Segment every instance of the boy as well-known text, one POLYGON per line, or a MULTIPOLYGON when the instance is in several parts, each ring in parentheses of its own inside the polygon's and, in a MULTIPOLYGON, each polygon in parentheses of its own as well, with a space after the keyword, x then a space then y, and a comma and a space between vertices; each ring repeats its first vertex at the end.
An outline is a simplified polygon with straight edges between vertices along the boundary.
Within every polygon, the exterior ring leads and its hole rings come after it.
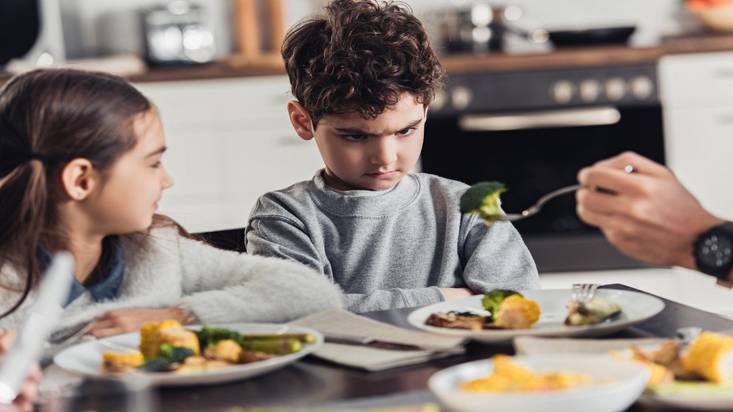
POLYGON ((444 72, 430 45, 425 31, 418 19, 402 6, 370 0, 334 0, 327 8, 327 15, 302 22, 287 34, 282 51, 296 101, 288 102, 288 114, 298 136, 305 140, 315 140, 326 167, 312 179, 260 197, 251 214, 246 234, 246 247, 250 253, 291 259, 309 265, 330 278, 344 290, 348 309, 358 312, 424 305, 499 288, 524 289, 539 287, 536 267, 518 232, 509 223, 499 222, 487 227, 477 216, 460 216, 458 200, 468 185, 431 175, 411 173, 421 151, 427 110, 444 72))

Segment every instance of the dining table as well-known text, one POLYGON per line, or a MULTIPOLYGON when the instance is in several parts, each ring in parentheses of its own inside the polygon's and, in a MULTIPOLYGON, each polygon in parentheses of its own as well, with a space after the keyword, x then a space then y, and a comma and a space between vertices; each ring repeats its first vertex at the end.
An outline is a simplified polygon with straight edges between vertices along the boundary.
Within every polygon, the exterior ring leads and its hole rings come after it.
MULTIPOLYGON (((409 366, 405 366, 377 372, 371 372, 338 365, 310 356, 290 365, 267 374, 235 382, 204 386, 162 387, 154 389, 155 410, 170 411, 222 411, 231 412, 251 410, 268 410, 348 411, 385 408, 405 408, 404 410, 418 410, 421 405, 438 404, 437 400, 428 389, 428 379, 436 372, 447 367, 470 361, 489 358, 497 354, 514 354, 512 343, 492 344, 468 342, 464 353, 409 366)), ((625 338, 674 337, 679 328, 696 327, 712 331, 733 331, 733 319, 661 298, 665 304, 663 311, 643 322, 604 338, 625 338)), ((407 321, 407 316, 416 308, 401 308, 361 314, 366 317, 401 327, 414 329, 407 321)), ((601 287, 651 294, 620 284, 610 284, 601 287)), ((654 411, 654 407, 636 403, 628 411, 654 411)), ((104 410, 104 400, 95 399, 94 403, 98 410, 104 410)))

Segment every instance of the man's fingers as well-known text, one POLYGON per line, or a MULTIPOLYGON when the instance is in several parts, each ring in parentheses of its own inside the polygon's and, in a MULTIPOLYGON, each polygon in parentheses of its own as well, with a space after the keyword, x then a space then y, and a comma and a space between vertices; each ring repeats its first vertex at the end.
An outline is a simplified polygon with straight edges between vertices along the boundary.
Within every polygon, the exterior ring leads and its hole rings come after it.
POLYGON ((629 165, 633 166, 636 173, 643 175, 648 175, 660 177, 669 175, 670 171, 665 167, 645 157, 633 152, 628 151, 618 155, 598 162, 594 165, 597 166, 623 171, 626 166, 629 165))
POLYGON ((626 196, 611 194, 605 192, 601 192, 587 188, 581 188, 576 193, 576 199, 578 204, 583 206, 586 210, 597 214, 612 215, 623 215, 628 213, 629 200, 626 196))
POLYGON ((643 193, 643 183, 642 176, 633 176, 621 170, 611 168, 597 167, 589 167, 581 170, 578 175, 578 179, 581 185, 587 187, 604 191, 610 191, 614 193, 621 194, 637 195, 643 193))

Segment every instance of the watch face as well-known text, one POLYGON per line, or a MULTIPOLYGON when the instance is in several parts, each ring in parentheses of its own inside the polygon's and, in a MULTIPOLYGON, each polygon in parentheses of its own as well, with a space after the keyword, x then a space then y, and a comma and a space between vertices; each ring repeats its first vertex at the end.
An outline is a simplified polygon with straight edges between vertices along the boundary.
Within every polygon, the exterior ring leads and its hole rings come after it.
POLYGON ((733 243, 729 238, 717 235, 718 234, 710 234, 700 245, 700 259, 705 263, 716 268, 720 268, 730 264, 731 260, 733 257, 733 243))

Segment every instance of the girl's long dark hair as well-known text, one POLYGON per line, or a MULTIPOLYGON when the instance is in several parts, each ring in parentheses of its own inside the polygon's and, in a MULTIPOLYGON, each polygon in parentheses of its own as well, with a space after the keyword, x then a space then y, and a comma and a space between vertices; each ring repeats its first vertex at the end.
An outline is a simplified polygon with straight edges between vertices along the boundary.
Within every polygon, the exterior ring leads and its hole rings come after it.
POLYGON ((55 205, 61 192, 59 174, 66 162, 76 158, 86 158, 99 170, 106 170, 123 154, 134 147, 137 140, 132 126, 135 117, 148 111, 153 107, 149 100, 122 78, 106 74, 62 69, 42 69, 16 76, 8 81, 0 92, 0 271, 10 266, 21 274, 26 274, 23 285, 0 285, 6 288, 14 288, 21 292, 21 298, 0 316, 5 316, 19 308, 39 278, 38 251, 40 247, 63 248, 65 244, 64 236, 59 232, 55 205))

